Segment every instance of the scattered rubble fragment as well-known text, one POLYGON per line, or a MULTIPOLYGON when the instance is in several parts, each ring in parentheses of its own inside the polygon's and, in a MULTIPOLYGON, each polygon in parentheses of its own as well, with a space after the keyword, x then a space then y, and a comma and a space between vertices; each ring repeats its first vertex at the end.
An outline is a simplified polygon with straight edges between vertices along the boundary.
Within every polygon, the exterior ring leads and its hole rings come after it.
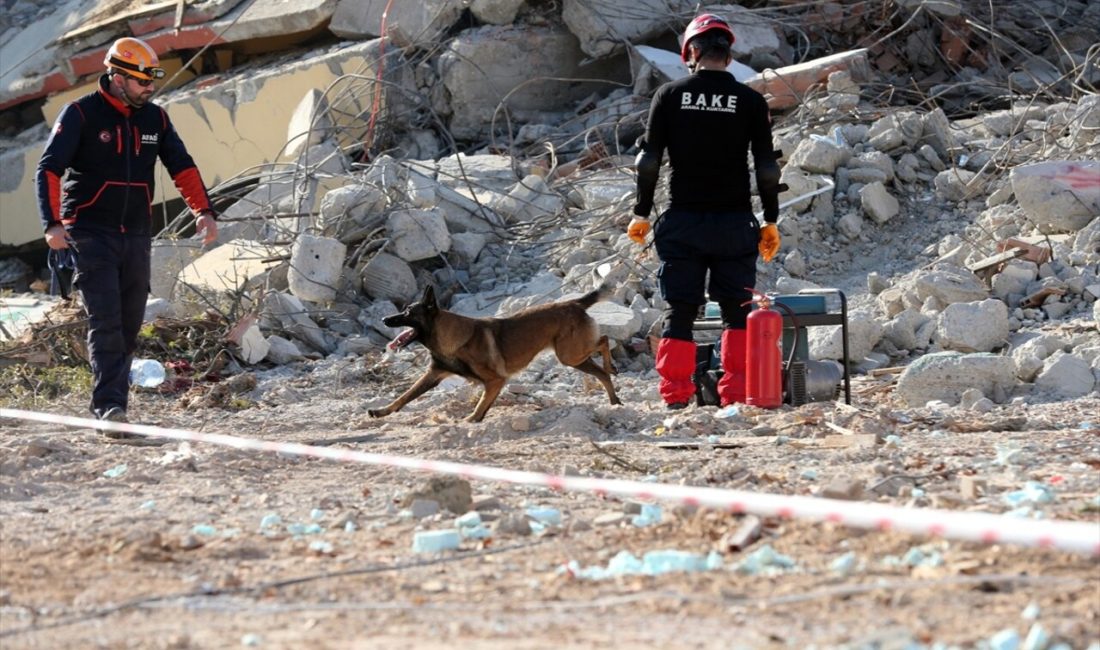
MULTIPOLYGON (((206 249, 189 237, 187 215, 170 215, 153 248, 155 274, 138 356, 163 362, 165 381, 132 396, 142 409, 167 425, 297 442, 315 434, 332 444, 421 457, 456 459, 542 473, 729 488, 888 504, 1091 521, 1100 509, 1096 434, 1100 392, 1100 112, 1095 45, 1100 4, 1079 0, 1051 3, 937 1, 705 4, 737 25, 735 75, 769 95, 785 184, 781 256, 758 269, 761 289, 782 294, 835 287, 847 295, 853 398, 763 410, 747 406, 693 408, 671 417, 659 408, 652 350, 662 317, 656 257, 623 236, 634 193, 633 161, 653 89, 685 72, 673 37, 697 3, 486 0, 271 2, 139 3, 68 26, 40 2, 25 0, 0 11, 0 171, 0 245, 24 243, 11 215, 33 215, 33 168, 53 114, 88 82, 102 44, 123 33, 150 35, 180 74, 159 99, 189 138, 222 212, 221 239, 206 249), (624 407, 589 401, 589 388, 540 357, 501 396, 500 412, 480 427, 459 421, 477 395, 461 380, 447 380, 398 420, 379 425, 364 414, 393 385, 410 383, 424 365, 422 351, 385 352, 395 333, 381 321, 433 286, 448 309, 490 317, 588 290, 608 282, 615 296, 591 311, 611 341, 624 407), (188 62, 209 34, 222 38, 188 62), (34 39, 34 56, 10 54, 34 39)), ((937 634, 994 648, 1084 648, 1095 642, 1096 606, 1084 603, 1096 566, 1061 555, 868 533, 661 504, 390 473, 283 457, 255 458, 180 445, 165 453, 94 445, 82 435, 19 429, 0 440, 0 506, 17 542, 4 545, 3 631, 133 600, 80 570, 118 571, 129 548, 139 566, 187 566, 186 574, 163 572, 202 598, 332 566, 323 586, 293 592, 318 603, 300 627, 342 639, 325 618, 338 604, 374 600, 371 626, 413 626, 458 642, 541 631, 527 604, 578 645, 607 645, 588 610, 621 622, 615 640, 625 646, 714 645, 731 623, 772 635, 756 645, 849 644, 875 628, 867 647, 952 647, 937 634), (652 632, 667 606, 694 623, 674 640, 652 632), (495 551, 513 542, 524 551, 458 564, 466 550, 495 551), (75 535, 57 522, 90 515, 103 524, 75 535), (944 599, 984 613, 983 621, 952 619, 944 599), (380 570, 367 581, 327 579, 368 566, 380 570), (135 530, 133 540, 96 537, 114 526, 135 530), (849 611, 887 612, 892 626, 849 611)), ((37 372, 85 368, 85 322, 77 305, 48 299, 31 265, 14 256, 1 261, 0 301, 2 391, 13 404, 79 414, 80 377, 37 372), (42 311, 18 331, 9 325, 29 307, 42 311)), ((840 326, 818 326, 806 338, 811 358, 840 363, 846 350, 840 326)), ((164 647, 224 646, 204 625, 164 647)), ((225 625, 247 647, 276 642, 238 622, 225 625)), ((233 616, 189 601, 180 615, 233 616)), ((276 610, 287 592, 269 585, 260 596, 276 610)), ((175 190, 163 182, 155 199, 167 214, 175 190)), ((103 643, 122 643, 103 624, 103 643)))

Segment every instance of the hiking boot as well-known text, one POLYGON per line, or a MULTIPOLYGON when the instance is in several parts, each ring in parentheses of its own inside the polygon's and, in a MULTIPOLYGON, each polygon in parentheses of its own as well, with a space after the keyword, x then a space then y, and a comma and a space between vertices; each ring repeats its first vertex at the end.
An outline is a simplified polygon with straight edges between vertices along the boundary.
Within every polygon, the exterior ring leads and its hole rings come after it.
POLYGON ((668 410, 680 410, 684 409, 689 406, 689 402, 685 401, 683 402, 679 402, 669 403, 665 405, 668 410))
POLYGON ((129 423, 125 409, 121 407, 115 406, 107 409, 98 416, 100 420, 118 423, 129 423))

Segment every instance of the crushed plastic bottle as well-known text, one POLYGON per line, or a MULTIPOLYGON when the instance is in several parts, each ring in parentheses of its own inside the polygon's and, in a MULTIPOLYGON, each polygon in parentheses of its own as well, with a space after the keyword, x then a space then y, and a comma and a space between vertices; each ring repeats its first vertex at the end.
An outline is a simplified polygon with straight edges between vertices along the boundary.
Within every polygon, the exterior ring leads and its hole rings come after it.
POLYGON ((133 359, 130 371, 130 384, 145 388, 153 388, 158 386, 165 380, 166 374, 164 366, 159 362, 153 359, 133 359))

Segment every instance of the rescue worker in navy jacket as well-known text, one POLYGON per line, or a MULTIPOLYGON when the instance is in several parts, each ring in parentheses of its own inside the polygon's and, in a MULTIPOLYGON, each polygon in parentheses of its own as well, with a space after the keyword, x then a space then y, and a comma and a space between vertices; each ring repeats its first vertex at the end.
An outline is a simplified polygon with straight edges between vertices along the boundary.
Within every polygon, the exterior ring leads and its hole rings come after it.
POLYGON ((660 292, 668 305, 665 326, 656 356, 660 393, 669 409, 685 408, 695 393, 696 346, 693 341, 693 326, 708 291, 711 300, 719 304, 724 327, 720 345, 723 374, 717 390, 723 406, 745 400, 746 321, 751 288, 755 286, 757 254, 769 262, 779 249, 780 239, 777 227, 780 174, 773 145, 769 109, 762 95, 737 81, 726 69, 732 60, 731 46, 735 38, 726 20, 711 14, 702 14, 689 23, 683 38, 681 56, 693 74, 659 87, 651 103, 646 133, 636 160, 637 200, 627 232, 631 240, 644 245, 663 154, 668 151, 670 170, 670 207, 659 217, 653 239, 661 264, 658 276, 660 292), (748 159, 751 151, 765 222, 762 228, 752 212, 748 159))
POLYGON ((94 381, 90 408, 99 419, 125 422, 129 387, 129 370, 149 291, 154 168, 158 156, 196 218, 196 229, 207 245, 217 238, 215 215, 200 174, 163 108, 150 102, 155 82, 165 74, 152 47, 137 38, 121 38, 113 43, 103 61, 108 71, 99 79, 99 89, 67 105, 59 115, 38 165, 35 186, 47 244, 53 250, 75 250, 76 268, 73 280, 89 318, 88 347, 94 381))

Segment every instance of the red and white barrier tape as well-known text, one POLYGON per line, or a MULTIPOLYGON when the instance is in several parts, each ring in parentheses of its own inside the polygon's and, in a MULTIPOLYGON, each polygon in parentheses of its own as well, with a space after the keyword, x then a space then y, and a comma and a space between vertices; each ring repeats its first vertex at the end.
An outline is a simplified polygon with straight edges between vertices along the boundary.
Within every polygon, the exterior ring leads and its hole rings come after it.
POLYGON ((132 424, 122 424, 51 414, 0 408, 0 417, 90 428, 121 431, 146 436, 220 445, 240 449, 320 458, 343 462, 395 467, 421 472, 456 475, 462 478, 540 486, 559 491, 570 491, 658 500, 761 516, 835 523, 858 528, 894 531, 991 544, 999 543, 1061 550, 1100 556, 1100 522, 1077 522, 1025 519, 987 513, 909 508, 881 504, 812 497, 779 495, 724 489, 556 475, 475 465, 282 442, 272 442, 225 435, 132 424))

